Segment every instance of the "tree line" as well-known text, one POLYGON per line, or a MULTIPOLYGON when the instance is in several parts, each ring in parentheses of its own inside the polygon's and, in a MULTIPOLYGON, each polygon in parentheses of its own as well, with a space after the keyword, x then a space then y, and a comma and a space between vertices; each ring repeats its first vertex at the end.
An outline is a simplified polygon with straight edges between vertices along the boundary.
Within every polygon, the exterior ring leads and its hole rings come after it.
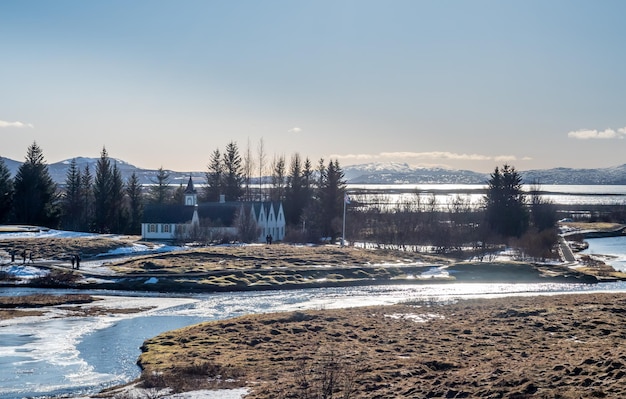
POLYGON ((399 201, 393 201, 384 195, 370 196, 360 194, 354 195, 348 214, 347 235, 350 240, 409 250, 437 252, 467 258, 470 251, 479 258, 483 258, 507 245, 517 248, 521 258, 544 259, 557 257, 558 236, 556 227, 557 213, 555 205, 541 197, 538 183, 528 192, 523 191, 521 175, 511 166, 506 164, 502 167, 496 167, 488 180, 486 192, 480 204, 471 204, 469 198, 457 195, 446 204, 439 204, 434 194, 415 193, 399 201))
MULTIPOLYGON (((352 240, 408 248, 421 248, 427 246, 439 252, 456 252, 468 247, 485 253, 490 245, 513 244, 532 257, 552 257, 557 238, 555 205, 541 199, 538 186, 529 193, 522 191, 521 176, 511 165, 495 168, 487 183, 487 190, 481 206, 473 206, 461 196, 457 196, 442 210, 434 197, 418 194, 399 202, 386 202, 381 197, 372 203, 371 198, 355 196, 348 210, 347 236, 352 240)), ((116 164, 103 147, 93 172, 88 165, 79 170, 74 159, 70 162, 63 188, 58 188, 50 176, 41 148, 34 142, 27 150, 26 158, 13 179, 0 158, 0 222, 32 225, 86 232, 140 234, 143 208, 149 204, 183 204, 185 186, 172 186, 167 170, 159 168, 151 186, 143 187, 134 173, 124 181, 116 164)), ((343 172, 337 160, 325 161, 321 158, 315 166, 295 152, 287 162, 284 156, 277 156, 266 166, 267 156, 261 139, 255 160, 249 146, 242 156, 236 142, 229 142, 223 151, 216 149, 211 153, 205 174, 205 183, 199 194, 201 202, 219 201, 221 194, 228 201, 279 201, 283 203, 287 227, 285 240, 296 242, 315 242, 324 237, 334 240, 341 236, 346 183, 343 172)))
MULTIPOLYGON (((9 223, 31 225, 85 232, 139 234, 144 206, 151 204, 183 204, 185 187, 171 185, 169 173, 161 166, 156 173, 152 185, 144 188, 135 172, 124 181, 116 162, 109 158, 106 148, 103 148, 93 171, 87 165, 82 169, 77 166, 75 158, 70 162, 64 184, 60 187, 51 179, 42 149, 34 142, 27 150, 26 156, 13 179, 0 157, 0 223, 9 223)), ((279 201, 283 203, 287 226, 287 235, 296 240, 315 240, 320 237, 336 238, 342 233, 339 224, 346 185, 343 172, 337 160, 326 162, 320 158, 315 170, 307 157, 304 161, 298 153, 292 154, 288 167, 284 156, 275 156, 270 165, 266 165, 267 156, 261 139, 256 164, 249 147, 242 156, 236 142, 229 142, 222 153, 218 148, 211 153, 205 176, 205 183, 199 194, 200 201, 217 202, 223 194, 226 201, 279 201), (259 172, 257 186, 252 175, 255 171, 259 172)))

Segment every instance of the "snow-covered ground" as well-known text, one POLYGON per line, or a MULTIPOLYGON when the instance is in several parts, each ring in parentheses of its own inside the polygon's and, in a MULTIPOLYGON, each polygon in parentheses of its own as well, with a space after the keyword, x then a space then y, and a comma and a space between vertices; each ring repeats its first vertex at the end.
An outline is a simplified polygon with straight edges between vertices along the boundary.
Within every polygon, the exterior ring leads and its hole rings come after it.
MULTIPOLYGON (((95 259, 85 260, 81 261, 81 269, 95 274, 110 275, 115 275, 115 272, 104 265, 113 261, 117 257, 122 257, 126 256, 177 251, 188 249, 184 246, 177 246, 155 243, 148 246, 141 243, 133 243, 133 245, 117 248, 101 254, 97 255, 95 259)), ((25 226, 14 232, 4 232, 0 233, 0 240, 10 240, 24 238, 65 238, 69 239, 76 238, 88 239, 91 238, 106 238, 114 240, 122 240, 128 237, 123 235, 89 233, 30 227, 32 226, 25 226)), ((21 279, 26 279, 38 277, 45 273, 40 269, 27 265, 22 265, 20 261, 11 264, 7 254, 3 257, 0 253, 0 269, 16 276, 21 279)), ((37 259, 37 262, 58 261, 58 264, 71 267, 71 262, 54 259, 37 259)))

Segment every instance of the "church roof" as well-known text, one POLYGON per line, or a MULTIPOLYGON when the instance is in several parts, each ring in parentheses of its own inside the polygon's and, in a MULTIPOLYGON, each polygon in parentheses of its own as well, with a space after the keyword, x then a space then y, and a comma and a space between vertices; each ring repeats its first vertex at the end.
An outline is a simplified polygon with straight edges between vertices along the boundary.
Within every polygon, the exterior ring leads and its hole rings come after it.
POLYGON ((191 177, 190 175, 189 180, 187 186, 184 192, 184 194, 196 194, 196 190, 195 190, 193 182, 191 177))
POLYGON ((208 220, 211 224, 219 226, 233 226, 238 212, 242 205, 240 202, 230 202, 228 203, 201 203, 197 207, 191 206, 167 204, 163 205, 149 204, 145 206, 142 221, 142 223, 162 223, 181 224, 190 222, 192 220, 194 209, 197 209, 200 220, 208 220))

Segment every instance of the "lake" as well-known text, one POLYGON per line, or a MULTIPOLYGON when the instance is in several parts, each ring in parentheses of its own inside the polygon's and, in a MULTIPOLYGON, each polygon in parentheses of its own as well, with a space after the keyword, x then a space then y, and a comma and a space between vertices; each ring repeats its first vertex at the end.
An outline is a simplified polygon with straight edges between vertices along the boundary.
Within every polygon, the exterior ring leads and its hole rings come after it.
MULTIPOLYGON (((383 185, 365 184, 361 185, 351 184, 347 186, 348 193, 365 193, 369 196, 378 195, 389 200, 394 203, 399 201, 411 199, 417 193, 424 197, 430 197, 434 196, 439 206, 443 207, 452 202, 458 195, 475 205, 479 205, 484 197, 486 185, 456 184, 399 184, 383 185)), ((570 205, 610 205, 621 204, 626 205, 626 185, 540 185, 539 189, 541 193, 541 197, 555 204, 570 205)), ((532 186, 524 184, 523 189, 527 192, 531 192, 532 186)))

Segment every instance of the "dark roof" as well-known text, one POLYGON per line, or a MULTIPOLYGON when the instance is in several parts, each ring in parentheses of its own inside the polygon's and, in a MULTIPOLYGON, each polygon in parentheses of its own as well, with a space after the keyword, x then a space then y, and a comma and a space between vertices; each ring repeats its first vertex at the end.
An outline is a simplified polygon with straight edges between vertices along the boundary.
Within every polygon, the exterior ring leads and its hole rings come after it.
POLYGON ((226 226, 233 226, 237 214, 242 205, 242 202, 229 202, 225 203, 203 203, 198 205, 198 215, 200 219, 207 219, 214 223, 226 226))
MULTIPOLYGON (((197 207, 182 205, 152 205, 145 206, 142 221, 142 223, 171 223, 178 224, 187 223, 192 220, 194 209, 197 207)), ((214 224, 225 226, 232 226, 238 211, 242 207, 242 202, 229 202, 227 203, 202 203, 197 206, 198 215, 201 220, 206 219, 210 220, 214 224)))
POLYGON ((193 206, 177 205, 160 205, 150 204, 145 206, 142 221, 144 223, 175 223, 177 224, 190 222, 192 220, 194 208, 193 206))

